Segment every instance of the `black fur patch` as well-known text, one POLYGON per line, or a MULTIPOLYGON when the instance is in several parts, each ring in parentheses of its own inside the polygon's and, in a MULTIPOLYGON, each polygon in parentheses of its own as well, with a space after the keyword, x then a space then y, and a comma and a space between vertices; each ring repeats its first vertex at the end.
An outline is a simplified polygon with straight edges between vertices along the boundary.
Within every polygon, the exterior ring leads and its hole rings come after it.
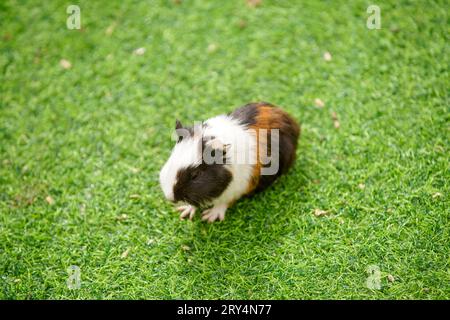
POLYGON ((232 173, 221 164, 212 164, 208 165, 204 163, 196 167, 191 166, 181 170, 177 174, 177 182, 174 187, 174 201, 184 201, 195 206, 201 206, 220 196, 228 186, 232 180, 232 173))
POLYGON ((263 102, 259 102, 255 103, 250 103, 241 107, 240 107, 229 114, 232 118, 238 120, 241 125, 249 125, 247 126, 254 125, 256 122, 256 117, 258 116, 259 112, 258 107, 263 106, 268 106, 272 107, 274 106, 269 103, 263 102))

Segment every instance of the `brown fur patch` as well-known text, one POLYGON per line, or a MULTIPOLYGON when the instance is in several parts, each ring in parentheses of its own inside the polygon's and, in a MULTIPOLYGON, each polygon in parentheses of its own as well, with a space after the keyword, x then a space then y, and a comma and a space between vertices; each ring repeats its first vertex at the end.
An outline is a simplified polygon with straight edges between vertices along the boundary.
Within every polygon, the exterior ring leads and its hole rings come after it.
POLYGON ((292 164, 295 158, 295 150, 297 145, 297 141, 300 133, 300 129, 295 120, 283 110, 274 106, 269 104, 261 103, 256 106, 258 111, 253 124, 248 127, 256 131, 257 147, 257 157, 252 176, 247 190, 247 194, 251 194, 258 188, 264 189, 267 186, 261 186, 264 184, 270 185, 276 178, 278 176, 285 172, 292 164), (263 164, 261 163, 262 151, 267 149, 270 154, 270 136, 264 133, 260 138, 259 131, 260 129, 264 129, 268 130, 273 129, 280 129, 280 166, 279 171, 275 176, 268 179, 262 184, 261 170, 263 164))

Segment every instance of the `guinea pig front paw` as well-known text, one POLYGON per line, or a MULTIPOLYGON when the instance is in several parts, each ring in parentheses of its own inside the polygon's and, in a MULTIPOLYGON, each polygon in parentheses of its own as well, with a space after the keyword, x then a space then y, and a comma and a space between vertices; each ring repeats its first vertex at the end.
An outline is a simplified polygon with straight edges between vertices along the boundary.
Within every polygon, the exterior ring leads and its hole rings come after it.
POLYGON ((181 212, 180 217, 180 219, 183 219, 187 217, 188 215, 190 220, 194 217, 196 210, 196 208, 190 205, 185 205, 177 207, 177 210, 181 212))
POLYGON ((227 207, 225 206, 215 206, 202 212, 202 220, 207 221, 210 223, 214 222, 218 219, 223 222, 225 215, 225 214, 227 207))

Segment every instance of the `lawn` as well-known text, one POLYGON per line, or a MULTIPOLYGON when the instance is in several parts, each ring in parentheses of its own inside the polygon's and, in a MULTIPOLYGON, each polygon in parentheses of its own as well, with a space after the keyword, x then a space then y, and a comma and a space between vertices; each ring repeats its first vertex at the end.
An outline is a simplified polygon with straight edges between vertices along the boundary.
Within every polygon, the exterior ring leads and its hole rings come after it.
POLYGON ((449 128, 449 30, 447 1, 263 1, 254 7, 243 0, 217 1, 43 1, 5 1, 0 6, 0 299, 442 299, 450 299, 449 128), (176 118, 187 124, 229 111, 250 101, 267 101, 281 106, 303 124, 295 167, 267 191, 236 203, 221 223, 206 224, 197 217, 192 221, 180 221, 172 205, 165 200, 157 176, 172 147, 171 135, 176 118), (67 8, 72 3, 81 8, 81 30, 66 28, 67 8), (373 3, 381 8, 381 29, 367 29, 367 9, 373 3), (80 282, 74 282, 69 267, 79 267, 80 282), (367 278, 376 279, 378 286, 367 286, 367 278), (372 265, 378 272, 368 273, 372 265))

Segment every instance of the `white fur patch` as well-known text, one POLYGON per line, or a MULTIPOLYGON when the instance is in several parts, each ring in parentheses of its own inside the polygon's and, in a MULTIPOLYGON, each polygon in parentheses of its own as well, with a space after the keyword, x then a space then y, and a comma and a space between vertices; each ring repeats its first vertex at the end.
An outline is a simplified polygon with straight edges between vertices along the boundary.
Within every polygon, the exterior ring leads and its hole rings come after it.
POLYGON ((231 163, 225 166, 231 171, 233 178, 225 191, 218 198, 213 201, 214 205, 226 204, 227 205, 236 200, 246 193, 253 172, 253 168, 256 158, 256 139, 255 135, 246 130, 246 127, 241 125, 235 120, 226 115, 222 115, 210 119, 205 122, 209 125, 205 128, 204 134, 209 136, 214 136, 220 140, 223 144, 229 144, 227 151, 227 155, 230 159, 231 163))
POLYGON ((160 173, 160 184, 165 195, 168 200, 173 201, 174 199, 173 189, 176 183, 176 178, 178 171, 191 165, 199 165, 202 160, 201 154, 198 145, 200 141, 201 137, 184 138, 182 141, 176 144, 169 158, 163 167, 160 173))
POLYGON ((256 139, 255 134, 247 130, 245 126, 240 125, 238 121, 225 115, 221 115, 210 119, 205 122, 207 126, 201 129, 203 134, 187 138, 176 144, 168 160, 160 172, 160 182, 164 193, 167 199, 174 201, 173 189, 176 183, 176 176, 178 171, 191 165, 195 166, 201 164, 202 156, 200 146, 202 137, 213 136, 220 141, 223 145, 227 145, 227 156, 231 161, 224 165, 232 174, 232 180, 225 191, 216 199, 213 200, 211 204, 216 205, 228 205, 239 198, 246 193, 253 172, 253 168, 256 158, 256 139))

